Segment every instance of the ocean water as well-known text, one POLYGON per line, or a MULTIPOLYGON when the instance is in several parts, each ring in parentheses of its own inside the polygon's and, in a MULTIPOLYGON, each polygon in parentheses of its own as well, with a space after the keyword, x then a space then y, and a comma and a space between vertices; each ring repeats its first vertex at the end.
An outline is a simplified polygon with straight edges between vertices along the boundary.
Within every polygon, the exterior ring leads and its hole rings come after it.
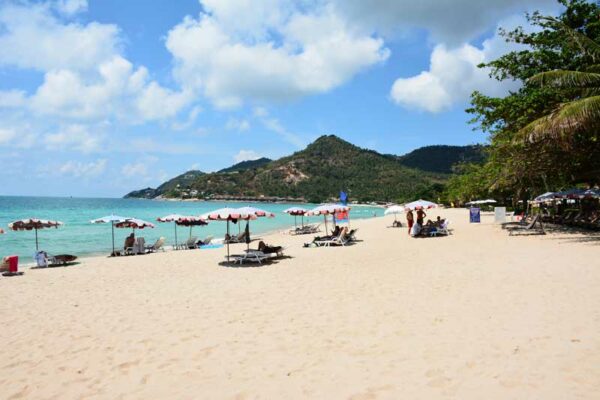
MULTIPOLYGON (((283 210, 295 204, 285 204, 157 201, 130 199, 57 198, 41 197, 0 197, 0 228, 4 229, 5 234, 0 234, 0 257, 15 254, 20 257, 20 263, 28 264, 33 262, 33 255, 35 251, 35 231, 9 231, 7 225, 13 221, 26 218, 36 218, 62 221, 65 225, 56 229, 44 229, 38 231, 39 247, 51 254, 73 254, 81 257, 93 255, 109 254, 112 248, 110 224, 91 224, 90 220, 113 214, 125 217, 135 217, 154 223, 156 228, 136 231, 136 236, 143 236, 149 245, 162 236, 166 237, 167 245, 174 244, 174 223, 160 223, 156 221, 157 217, 175 213, 185 215, 200 215, 222 207, 240 207, 248 205, 274 212, 276 218, 260 218, 250 223, 252 235, 291 227, 294 223, 294 217, 284 214, 283 210)), ((201 238, 211 235, 217 238, 222 238, 226 231, 226 222, 213 221, 206 226, 193 228, 192 235, 201 238)), ((376 207, 355 207, 351 210, 350 218, 369 218, 383 215, 383 209, 376 207)), ((115 247, 121 249, 126 236, 130 234, 131 229, 115 229, 115 247)), ((178 243, 189 238, 190 229, 185 227, 177 227, 178 243)), ((310 217, 308 222, 322 222, 324 217, 310 217)), ((315 205, 303 204, 298 206, 312 209, 315 205)), ((231 232, 237 232, 239 225, 232 225, 231 232)))

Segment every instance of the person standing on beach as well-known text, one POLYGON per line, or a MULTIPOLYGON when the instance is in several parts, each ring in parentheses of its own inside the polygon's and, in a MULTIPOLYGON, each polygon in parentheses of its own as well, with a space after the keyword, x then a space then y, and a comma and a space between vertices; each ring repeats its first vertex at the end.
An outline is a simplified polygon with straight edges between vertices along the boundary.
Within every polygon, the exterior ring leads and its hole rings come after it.
POLYGON ((421 209, 417 210, 417 223, 423 226, 424 218, 428 215, 422 210, 424 209, 421 209))
POLYGON ((407 222, 408 226, 408 233, 410 236, 412 225, 413 227, 414 221, 414 216, 412 210, 409 210, 406 215, 407 222))

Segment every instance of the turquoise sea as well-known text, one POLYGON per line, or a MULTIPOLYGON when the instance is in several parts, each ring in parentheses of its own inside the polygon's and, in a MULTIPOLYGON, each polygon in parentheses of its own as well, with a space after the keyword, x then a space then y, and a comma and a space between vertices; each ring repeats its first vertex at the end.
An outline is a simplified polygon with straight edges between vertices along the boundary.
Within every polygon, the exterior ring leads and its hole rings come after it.
MULTIPOLYGON (((251 232, 255 234, 287 228, 294 225, 294 218, 281 212, 295 204, 286 204, 160 201, 129 199, 24 197, 0 196, 0 226, 6 233, 0 236, 0 257, 13 254, 19 255, 21 263, 32 263, 35 250, 35 231, 8 231, 7 224, 18 219, 36 218, 62 221, 65 225, 56 229, 46 229, 38 231, 40 248, 51 254, 74 254, 78 257, 111 253, 111 224, 91 224, 90 220, 113 214, 125 217, 135 217, 154 223, 156 228, 137 231, 135 236, 143 236, 149 245, 161 236, 165 237, 169 245, 174 242, 174 230, 173 223, 156 223, 157 217, 175 213, 185 215, 199 215, 224 207, 240 207, 248 205, 276 213, 276 218, 261 218, 251 222, 251 232)), ((212 234, 215 238, 222 238, 226 230, 226 223, 215 221, 206 226, 193 228, 193 235, 202 238, 212 234)), ((369 218, 383 215, 383 209, 375 207, 355 207, 351 210, 350 218, 369 218)), ((128 229, 115 229, 115 247, 121 248, 125 238, 132 230, 128 229)), ((178 227, 178 242, 189 238, 189 228, 178 227)), ((296 206, 311 208, 316 206, 310 203, 296 206)), ((311 217, 312 222, 322 221, 322 217, 311 217)), ((238 226, 233 226, 232 232, 236 232, 238 226)))

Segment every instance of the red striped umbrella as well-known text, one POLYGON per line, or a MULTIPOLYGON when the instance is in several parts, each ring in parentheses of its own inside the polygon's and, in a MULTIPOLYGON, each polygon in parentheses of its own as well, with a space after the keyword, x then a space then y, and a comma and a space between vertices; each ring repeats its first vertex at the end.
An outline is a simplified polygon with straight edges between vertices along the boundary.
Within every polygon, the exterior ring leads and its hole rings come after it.
POLYGON ((63 223, 59 221, 44 220, 33 218, 28 219, 20 220, 8 224, 9 229, 16 231, 35 230, 36 251, 39 251, 38 240, 38 235, 37 231, 40 229, 51 228, 56 228, 63 225, 63 223))
MULTIPOLYGON (((244 210, 232 208, 223 208, 210 212, 201 216, 201 218, 210 220, 221 221, 227 221, 227 236, 230 237, 229 223, 230 221, 247 220, 254 220, 258 217, 254 214, 245 212, 244 210)), ((229 241, 227 241, 227 260, 229 261, 230 256, 229 241)))

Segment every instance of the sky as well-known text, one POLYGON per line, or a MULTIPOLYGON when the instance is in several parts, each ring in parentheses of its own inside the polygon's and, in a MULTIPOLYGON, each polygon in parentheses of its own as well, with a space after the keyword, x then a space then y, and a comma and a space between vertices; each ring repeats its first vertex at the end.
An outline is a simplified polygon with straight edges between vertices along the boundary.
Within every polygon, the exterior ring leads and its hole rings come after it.
POLYGON ((422 146, 436 144, 462 145, 485 142, 485 135, 472 129, 466 109, 473 90, 500 97, 519 87, 519 82, 493 80, 477 65, 519 48, 498 36, 498 28, 527 27, 524 14, 537 9, 554 15, 561 10, 556 0, 271 0, 52 0, 40 1, 0 0, 0 195, 119 197, 132 190, 157 185, 188 170, 215 171, 241 161, 262 157, 277 158, 298 151, 323 134, 334 134, 356 145, 389 154, 403 154, 422 146))

